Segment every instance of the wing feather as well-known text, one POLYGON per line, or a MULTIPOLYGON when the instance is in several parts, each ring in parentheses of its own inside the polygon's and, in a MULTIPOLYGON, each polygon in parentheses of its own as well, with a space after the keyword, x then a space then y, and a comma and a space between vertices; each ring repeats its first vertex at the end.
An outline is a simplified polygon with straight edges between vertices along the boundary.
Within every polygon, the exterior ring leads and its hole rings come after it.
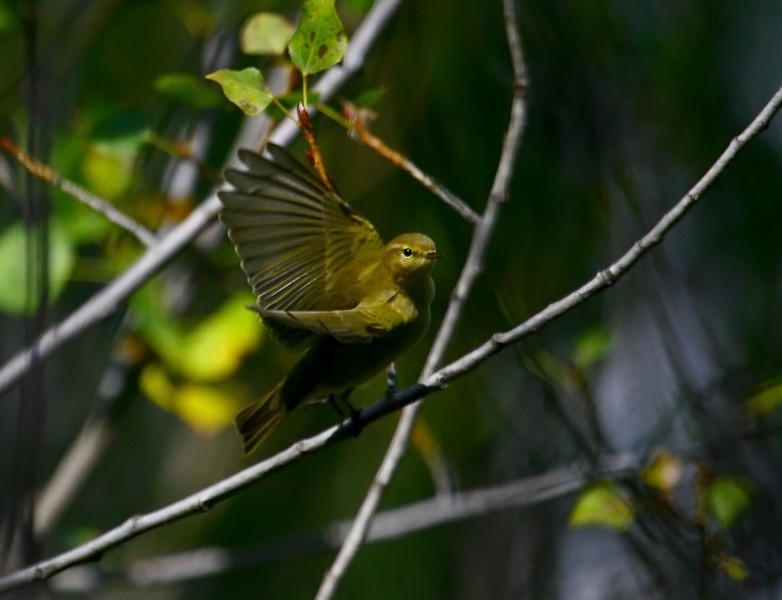
POLYGON ((269 322, 273 322, 284 326, 306 331, 322 336, 330 336, 343 343, 370 343, 375 337, 388 333, 388 327, 381 326, 374 314, 357 309, 337 311, 275 311, 261 310, 260 314, 269 322))
MULTIPOLYGON (((382 256, 383 245, 374 227, 335 193, 327 189, 313 171, 306 167, 281 147, 268 144, 269 158, 244 149, 238 152, 246 170, 228 169, 225 176, 234 189, 218 193, 224 207, 219 218, 225 224, 263 315, 265 311, 335 311, 352 309, 361 301, 363 291, 354 284, 360 272, 382 256)), ((294 345, 316 332, 292 326, 289 322, 267 318, 273 330, 283 342, 294 345)))

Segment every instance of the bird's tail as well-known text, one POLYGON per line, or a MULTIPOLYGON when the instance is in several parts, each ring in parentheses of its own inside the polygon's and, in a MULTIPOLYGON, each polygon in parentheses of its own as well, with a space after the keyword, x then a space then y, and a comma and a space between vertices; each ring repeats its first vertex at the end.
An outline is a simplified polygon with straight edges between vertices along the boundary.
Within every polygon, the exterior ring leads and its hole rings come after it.
POLYGON ((282 384, 279 384, 265 396, 257 400, 240 411, 235 418, 236 431, 241 435, 244 453, 246 455, 252 452, 281 420, 286 415, 286 410, 281 398, 281 392, 282 384))

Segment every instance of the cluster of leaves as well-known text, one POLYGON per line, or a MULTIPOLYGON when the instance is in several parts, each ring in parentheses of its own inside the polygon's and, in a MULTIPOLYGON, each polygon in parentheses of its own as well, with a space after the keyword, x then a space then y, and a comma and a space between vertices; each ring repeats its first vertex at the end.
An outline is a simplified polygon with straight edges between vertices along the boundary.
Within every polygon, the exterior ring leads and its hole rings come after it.
MULTIPOLYGON (((242 401, 242 393, 227 383, 239 367, 244 356, 257 348, 261 340, 261 326, 247 328, 246 306, 254 302, 248 294, 228 301, 214 314, 191 331, 184 331, 159 316, 157 294, 140 296, 135 305, 145 311, 143 335, 155 349, 159 360, 152 362, 143 369, 140 384, 146 395, 162 408, 176 415, 197 431, 210 433, 228 426, 242 401)), ((289 107, 299 102, 307 103, 307 77, 330 67, 341 60, 347 45, 347 37, 332 0, 310 0, 303 5, 297 28, 284 15, 262 12, 249 16, 240 33, 240 47, 245 54, 272 57, 279 64, 286 64, 302 81, 302 93, 275 98, 265 83, 262 72, 256 66, 238 70, 222 69, 206 76, 219 84, 227 98, 249 116, 256 116, 272 105, 287 114, 289 107)), ((198 109, 213 106, 222 101, 216 91, 188 75, 174 73, 157 80, 155 89, 176 99, 186 99, 198 109)))
MULTIPOLYGON (((712 474, 701 464, 687 464, 683 458, 668 451, 661 451, 649 461, 642 471, 641 480, 653 497, 671 513, 677 515, 692 526, 713 530, 708 539, 714 563, 733 579, 740 582, 748 577, 748 570, 739 557, 730 555, 720 548, 720 532, 734 527, 749 511, 753 496, 753 485, 749 479, 741 476, 712 474), (692 500, 688 506, 686 499, 692 500)), ((648 510, 653 510, 657 504, 638 503, 629 491, 615 481, 600 481, 589 486, 580 493, 570 514, 570 524, 575 527, 598 527, 620 532, 628 530, 648 510)))
MULTIPOLYGON (((77 203, 54 185, 61 177, 90 194, 114 205, 131 218, 153 229, 165 223, 179 220, 190 210, 188 199, 172 202, 153 192, 141 198, 138 181, 138 160, 145 148, 152 148, 178 158, 191 158, 188 146, 158 135, 137 112, 105 113, 80 124, 66 147, 60 146, 51 162, 58 167, 58 174, 45 167, 53 197, 47 240, 49 282, 36 282, 48 286, 48 298, 53 304, 74 278, 102 284, 118 274, 139 254, 138 243, 99 213, 77 203), (85 246, 89 254, 101 256, 84 258, 85 246)), ((254 303, 249 292, 224 301, 211 316, 193 328, 173 314, 159 282, 151 282, 131 299, 136 335, 150 348, 139 383, 147 396, 164 409, 180 417, 198 432, 214 432, 228 425, 244 394, 227 384, 245 355, 259 347, 262 327, 247 327, 246 305, 254 303)), ((300 101, 307 102, 306 78, 341 61, 348 39, 331 0, 308 0, 303 6, 297 27, 284 15, 262 12, 249 17, 240 33, 240 47, 246 54, 271 57, 275 64, 287 64, 292 74, 290 81, 302 81, 302 93, 273 97, 259 69, 252 67, 239 71, 221 70, 206 76, 220 85, 226 97, 248 115, 256 115, 270 107, 286 111, 300 101)), ((0 311, 12 315, 33 314, 36 300, 26 282, 31 272, 19 256, 26 256, 32 236, 42 237, 19 221, 0 232, 0 311)), ((221 107, 225 102, 218 89, 188 72, 170 72, 155 78, 154 91, 178 104, 199 111, 221 107)), ((208 15, 201 15, 198 28, 209 27, 208 15)))
POLYGON ((226 97, 248 116, 255 116, 261 113, 273 102, 286 113, 291 105, 301 101, 306 108, 308 104, 307 77, 327 69, 341 61, 347 47, 347 37, 343 25, 336 12, 333 0, 310 0, 303 5, 299 22, 296 28, 283 16, 275 13, 260 12, 249 18, 242 29, 240 40, 241 48, 246 54, 272 56, 296 68, 302 79, 302 93, 276 98, 265 83, 262 72, 253 66, 238 71, 224 68, 206 76, 220 85, 226 97))
MULTIPOLYGON (((746 477, 735 475, 710 473, 704 465, 662 449, 654 455, 641 471, 640 482, 657 502, 651 504, 637 497, 633 490, 614 480, 597 481, 583 489, 578 495, 570 512, 569 523, 574 528, 596 527, 620 533, 626 532, 640 519, 663 506, 668 513, 678 515, 688 526, 711 527, 712 556, 714 564, 734 580, 741 581, 750 575, 742 560, 725 552, 719 546, 720 534, 736 526, 749 511, 755 494, 752 482, 746 477)), ((567 389, 578 390, 589 380, 590 370, 601 363, 610 349, 610 337, 605 329, 599 327, 585 330, 574 342, 569 361, 564 361, 540 348, 525 363, 527 368, 543 380, 567 389)), ((777 381, 746 400, 746 407, 749 412, 766 415, 780 404, 782 386, 777 381)))

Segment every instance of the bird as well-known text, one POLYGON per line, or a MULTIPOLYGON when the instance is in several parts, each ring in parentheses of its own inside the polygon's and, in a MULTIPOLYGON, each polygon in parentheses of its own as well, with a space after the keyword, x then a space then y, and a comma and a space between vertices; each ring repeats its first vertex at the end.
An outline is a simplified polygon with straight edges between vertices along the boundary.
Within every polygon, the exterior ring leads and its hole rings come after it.
POLYGON ((269 143, 266 147, 267 156, 246 149, 238 152, 245 169, 226 169, 225 177, 231 188, 217 192, 222 204, 220 216, 258 303, 253 308, 271 335, 288 348, 306 348, 291 369, 273 389, 241 410, 234 418, 245 456, 256 449, 285 416, 302 403, 327 399, 336 407, 335 397, 347 400, 353 388, 372 379, 417 342, 429 328, 434 290, 432 274, 435 261, 441 256, 431 238, 421 233, 405 233, 384 244, 372 223, 356 211, 326 182, 282 147, 269 143))

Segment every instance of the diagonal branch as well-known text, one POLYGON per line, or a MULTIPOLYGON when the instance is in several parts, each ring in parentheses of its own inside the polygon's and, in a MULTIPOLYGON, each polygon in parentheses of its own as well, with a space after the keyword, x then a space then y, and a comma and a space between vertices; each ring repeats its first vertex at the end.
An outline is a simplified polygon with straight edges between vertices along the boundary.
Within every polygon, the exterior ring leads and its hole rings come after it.
POLYGON ((703 176, 643 237, 636 241, 628 251, 605 269, 599 272, 589 281, 565 297, 549 305, 531 318, 508 331, 496 334, 484 344, 425 379, 422 383, 427 386, 441 387, 447 382, 476 367, 488 358, 509 345, 537 331, 553 319, 580 304, 595 294, 611 286, 627 273, 638 260, 655 246, 662 242, 665 236, 718 180, 727 167, 747 144, 765 130, 782 106, 782 87, 780 87, 760 112, 741 134, 733 138, 728 146, 703 176))
MULTIPOLYGON (((518 148, 527 121, 526 100, 529 83, 519 33, 517 28, 514 0, 503 0, 506 32, 511 54, 514 77, 514 88, 509 125, 505 136, 500 160, 485 211, 475 227, 471 245, 463 270, 452 294, 447 311, 431 349, 422 373, 422 380, 430 377, 440 362, 460 320, 466 300, 483 268, 485 253, 493 234, 501 207, 507 198, 518 148)), ((406 451, 420 404, 417 402, 408 406, 404 410, 382 462, 359 509, 352 527, 332 565, 324 577, 315 600, 327 600, 332 597, 340 580, 365 540, 380 501, 406 451)))
MULTIPOLYGON (((633 245, 627 252, 588 282, 564 298, 553 303, 537 314, 509 331, 498 333, 479 347, 421 380, 421 382, 361 411, 358 426, 363 427, 400 408, 410 404, 469 372, 509 345, 537 331, 552 320, 613 284, 626 274, 638 260, 658 243, 706 191, 711 187, 744 147, 766 128, 782 106, 782 86, 745 130, 733 140, 709 170, 681 200, 644 236, 633 245)), ((341 425, 332 427, 312 437, 302 440, 280 453, 183 499, 156 511, 135 517, 81 546, 0 578, 0 593, 40 579, 44 579, 82 562, 95 559, 107 550, 148 531, 191 515, 201 513, 247 486, 300 458, 347 437, 356 423, 350 418, 341 425)))
MULTIPOLYGON (((38 360, 45 359, 63 344, 110 315, 119 308, 126 298, 147 281, 198 235, 215 217, 221 208, 217 194, 213 193, 206 199, 181 223, 143 255, 128 269, 60 323, 53 326, 39 337, 33 345, 20 351, 0 368, 0 394, 12 387, 30 367, 35 356, 38 360)), ((331 97, 363 64, 370 47, 400 4, 402 0, 377 0, 356 32, 341 65, 328 70, 314 88, 324 101, 331 97)), ((296 125, 285 120, 276 129, 271 139, 277 144, 286 145, 297 133, 296 125)))
MULTIPOLYGON (((380 512, 376 515, 366 539, 367 543, 391 540, 448 523, 452 523, 504 510, 525 508, 571 495, 595 480, 619 480, 636 477, 643 463, 639 458, 631 455, 614 455, 602 458, 598 466, 576 463, 496 485, 463 491, 446 496, 436 496, 380 512)), ((325 549, 338 549, 352 526, 352 520, 340 520, 318 531, 275 539, 249 547, 232 549, 210 546, 172 554, 141 558, 124 567, 121 576, 124 581, 137 587, 176 583, 225 573, 237 569, 290 559, 325 549)), ((91 585, 84 586, 84 581, 100 582, 101 570, 84 566, 85 571, 74 577, 77 583, 73 587, 65 580, 58 580, 55 586, 58 591, 86 593, 95 590, 91 585)))

